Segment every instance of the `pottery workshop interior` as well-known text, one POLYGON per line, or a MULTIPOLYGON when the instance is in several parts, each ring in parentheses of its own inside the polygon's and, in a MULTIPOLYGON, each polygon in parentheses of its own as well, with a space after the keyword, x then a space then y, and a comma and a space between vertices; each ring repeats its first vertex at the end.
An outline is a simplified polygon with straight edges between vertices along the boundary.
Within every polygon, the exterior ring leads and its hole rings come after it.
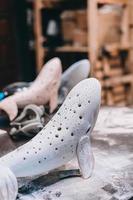
POLYGON ((0 200, 133 200, 133 0, 0 0, 0 200))

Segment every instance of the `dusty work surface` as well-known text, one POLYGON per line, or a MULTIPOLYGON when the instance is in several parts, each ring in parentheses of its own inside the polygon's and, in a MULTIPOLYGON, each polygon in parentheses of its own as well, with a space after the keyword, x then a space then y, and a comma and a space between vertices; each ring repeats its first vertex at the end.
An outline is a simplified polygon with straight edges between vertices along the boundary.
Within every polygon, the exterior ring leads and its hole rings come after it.
MULTIPOLYGON (((19 195, 18 199, 21 200, 129 200, 133 199, 133 109, 129 108, 102 108, 100 112, 96 126, 92 136, 92 144, 94 153, 95 161, 95 165, 93 174, 91 178, 87 180, 83 180, 82 178, 78 177, 74 177, 60 180, 62 176, 61 172, 55 172, 37 180, 36 182, 30 182, 27 186, 25 183, 25 188, 24 193, 19 195)), ((12 149, 16 148, 16 146, 20 144, 12 142, 8 136, 1 136, 0 141, 0 150, 1 154, 4 154, 12 149)), ((72 168, 76 168, 76 160, 68 164, 66 169, 72 168)), ((20 192, 23 191, 20 187, 20 192)), ((64 177, 65 171, 63 175, 64 177)))

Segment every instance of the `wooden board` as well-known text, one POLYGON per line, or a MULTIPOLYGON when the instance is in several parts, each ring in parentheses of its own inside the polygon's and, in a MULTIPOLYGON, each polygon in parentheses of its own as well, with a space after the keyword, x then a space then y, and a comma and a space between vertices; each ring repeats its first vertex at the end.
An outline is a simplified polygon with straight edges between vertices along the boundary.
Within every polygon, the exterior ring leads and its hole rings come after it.
POLYGON ((105 84, 104 82, 105 86, 107 86, 108 87, 117 85, 121 84, 132 83, 133 81, 133 75, 131 74, 127 75, 124 75, 118 78, 118 77, 111 78, 107 80, 105 80, 105 84))
POLYGON ((97 36, 98 32, 98 15, 97 4, 97 0, 93 0, 93 1, 88 0, 87 3, 88 1, 88 8, 87 6, 88 12, 88 28, 89 32, 88 39, 88 46, 90 51, 88 52, 89 54, 88 56, 90 60, 91 66, 91 73, 93 76, 93 67, 95 66, 97 58, 98 50, 98 34, 97 36))
POLYGON ((128 2, 128 0, 97 0, 98 3, 108 3, 113 4, 111 3, 116 4, 120 4, 118 3, 123 4, 127 4, 128 2))

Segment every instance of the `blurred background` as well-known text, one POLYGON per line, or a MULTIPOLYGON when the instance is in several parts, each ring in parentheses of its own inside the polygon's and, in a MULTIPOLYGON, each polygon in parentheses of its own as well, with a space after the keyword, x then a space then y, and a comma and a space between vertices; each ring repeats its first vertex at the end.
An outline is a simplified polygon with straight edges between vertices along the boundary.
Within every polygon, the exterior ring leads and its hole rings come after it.
POLYGON ((52 57, 57 56, 61 58, 63 66, 63 71, 73 63, 83 58, 88 58, 90 61, 92 69, 91 74, 95 77, 99 79, 102 85, 102 105, 117 106, 133 105, 133 0, 18 0, 0 0, 0 89, 10 83, 18 81, 32 81, 40 70, 44 63, 52 57))

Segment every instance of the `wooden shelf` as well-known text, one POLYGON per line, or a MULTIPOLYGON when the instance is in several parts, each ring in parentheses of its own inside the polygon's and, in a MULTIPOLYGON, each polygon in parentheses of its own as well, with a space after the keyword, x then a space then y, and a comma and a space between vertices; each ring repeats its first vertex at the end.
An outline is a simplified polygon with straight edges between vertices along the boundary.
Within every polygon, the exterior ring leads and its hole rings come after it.
POLYGON ((128 44, 122 45, 118 43, 111 43, 113 44, 108 44, 104 46, 109 52, 116 50, 128 50, 133 48, 133 45, 132 44, 128 44))
POLYGON ((98 3, 103 3, 116 4, 127 4, 128 2, 128 0, 97 0, 98 3))
MULTIPOLYGON (((61 47, 57 47, 53 49, 57 52, 72 52, 70 53, 74 52, 78 52, 87 53, 88 51, 88 47, 82 47, 68 46, 63 46, 61 47)), ((45 47, 43 48, 47 51, 51 50, 49 48, 45 47)))
MULTIPOLYGON (((75 52, 88 53, 88 56, 90 60, 91 65, 94 66, 98 56, 98 53, 100 46, 97 39, 98 37, 98 29, 97 31, 98 23, 98 15, 97 4, 100 3, 120 4, 119 3, 125 4, 129 3, 129 0, 96 0, 90 1, 92 0, 87 0, 87 25, 89 32, 88 36, 87 37, 88 45, 85 47, 79 46, 81 47, 73 46, 69 46, 57 47, 53 49, 57 52, 66 52, 70 53, 75 52)), ((39 72, 43 63, 44 58, 46 54, 44 53, 50 50, 48 49, 50 48, 44 48, 42 44, 43 43, 42 38, 42 29, 41 25, 42 23, 42 19, 40 9, 43 8, 47 8, 47 6, 59 5, 60 1, 61 0, 35 0, 34 3, 34 18, 35 18, 34 22, 35 42, 36 55, 37 67, 37 71, 39 72)), ((130 6, 125 6, 127 7, 123 9, 124 11, 122 22, 122 27, 123 27, 122 31, 123 35, 122 39, 121 44, 116 44, 104 45, 107 50, 111 52, 111 51, 120 49, 127 50, 132 49, 131 44, 127 44, 129 43, 129 34, 128 19, 129 21, 128 12, 128 7, 130 6)))
MULTIPOLYGON (((114 103, 122 100, 125 104, 125 99, 130 102, 132 102, 133 96, 133 71, 132 67, 133 63, 133 29, 129 27, 133 24, 133 16, 132 12, 133 4, 132 0, 87 0, 87 29, 90 31, 87 35, 87 42, 86 46, 75 46, 69 45, 53 47, 44 47, 43 44, 45 40, 42 29, 42 16, 40 12, 42 8, 54 8, 60 5, 61 0, 33 0, 34 10, 34 22, 35 44, 34 48, 35 48, 36 53, 37 71, 38 73, 43 65, 44 61, 47 54, 52 50, 59 53, 83 53, 87 54, 90 61, 91 67, 91 76, 97 77, 100 80, 104 90, 102 91, 104 92, 103 103, 107 102, 109 106, 113 102, 110 100, 114 98, 114 103), (118 43, 113 43, 104 45, 104 47, 107 51, 111 53, 112 56, 119 54, 119 50, 127 50, 128 52, 130 67, 127 66, 127 70, 131 74, 123 74, 119 68, 114 70, 106 60, 107 59, 103 57, 101 64, 98 59, 99 51, 102 47, 98 39, 98 33, 99 35, 98 27, 99 21, 98 8, 98 4, 108 4, 127 5, 123 6, 123 11, 121 25, 121 30, 122 36, 118 43), (124 93, 125 89, 128 89, 130 84, 130 91, 128 97, 126 98, 124 93), (122 87, 123 92, 113 97, 114 91, 121 90, 122 87), (96 67, 98 68, 96 73, 96 67)), ((118 65, 120 63, 118 59, 118 65)))
MULTIPOLYGON (((89 51, 89 47, 85 46, 80 47, 74 46, 63 46, 59 47, 53 48, 56 52, 71 52, 69 53, 76 52, 87 53, 89 51)), ((129 50, 127 49, 133 48, 133 46, 132 46, 128 44, 124 46, 121 45, 117 43, 112 43, 114 44, 108 44, 104 46, 106 49, 107 50, 110 52, 114 51, 115 50, 129 50)), ((46 52, 51 50, 49 49, 51 48, 46 47, 44 47, 44 49, 46 52)))
POLYGON ((80 52, 87 53, 89 48, 87 47, 83 47, 69 46, 66 46, 62 47, 57 47, 55 50, 58 52, 80 52))
POLYGON ((111 78, 107 80, 104 82, 104 86, 109 87, 115 86, 121 84, 133 83, 133 74, 128 74, 130 75, 124 75, 118 78, 118 77, 111 78))
POLYGON ((52 8, 59 4, 60 2, 60 0, 44 0, 40 1, 40 4, 41 8, 52 8))

